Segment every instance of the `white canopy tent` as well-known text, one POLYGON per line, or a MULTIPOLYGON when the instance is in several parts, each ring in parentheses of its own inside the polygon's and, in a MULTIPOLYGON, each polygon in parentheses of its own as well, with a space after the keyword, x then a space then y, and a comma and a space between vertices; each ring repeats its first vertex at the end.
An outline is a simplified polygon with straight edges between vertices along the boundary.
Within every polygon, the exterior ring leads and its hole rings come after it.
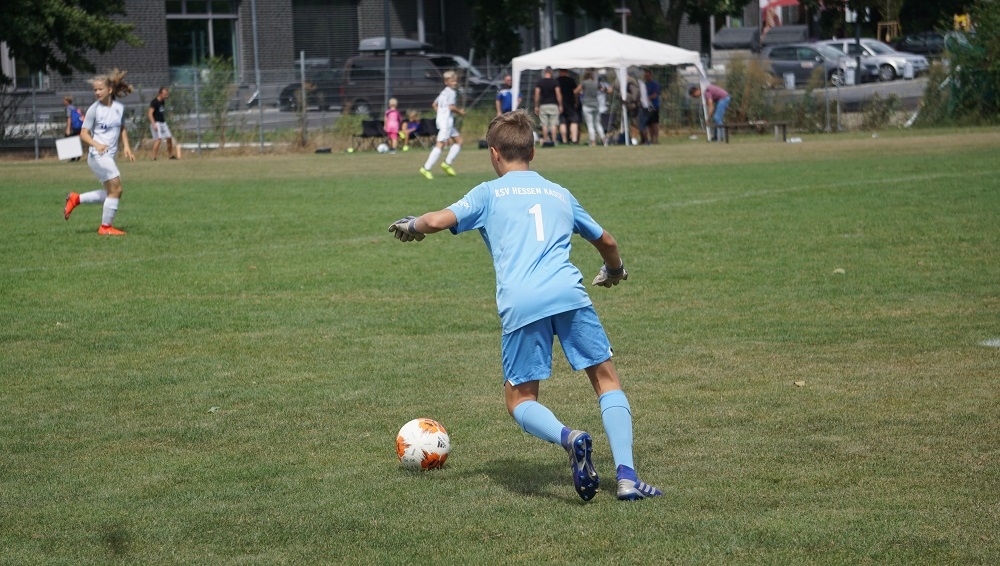
MULTIPOLYGON (((623 34, 610 29, 604 28, 567 42, 512 59, 512 92, 520 93, 520 74, 526 70, 542 70, 547 67, 572 69, 583 68, 612 68, 616 71, 623 101, 627 94, 627 69, 631 66, 672 65, 676 66, 694 65, 700 73, 703 92, 708 81, 698 53, 670 45, 623 34)), ((513 98, 517 107, 517 95, 513 98)), ((534 94, 529 94, 529 101, 534 94)))

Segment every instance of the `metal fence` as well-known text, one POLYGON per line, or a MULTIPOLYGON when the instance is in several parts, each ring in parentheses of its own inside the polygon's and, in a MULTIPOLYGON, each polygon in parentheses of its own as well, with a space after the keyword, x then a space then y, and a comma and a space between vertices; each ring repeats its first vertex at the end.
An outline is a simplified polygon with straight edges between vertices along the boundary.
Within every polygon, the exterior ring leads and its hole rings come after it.
MULTIPOLYGON (((213 80, 209 70, 192 71, 177 84, 169 85, 166 116, 177 141, 195 151, 225 144, 259 148, 263 151, 279 146, 311 147, 318 144, 347 146, 351 135, 360 132, 363 117, 381 118, 384 107, 383 73, 376 73, 376 80, 345 82, 343 66, 304 61, 294 68, 261 73, 261 87, 213 80), (351 102, 366 101, 364 109, 351 102), (354 114, 365 109, 365 116, 354 114)), ((743 122, 783 121, 798 131, 840 131, 855 126, 843 114, 860 111, 866 102, 853 91, 828 85, 822 78, 807 85, 788 85, 780 78, 772 76, 757 56, 732 57, 709 69, 709 79, 730 91, 732 98, 726 121, 743 122)), ((63 96, 72 96, 76 105, 84 113, 94 99, 89 77, 71 81, 62 91, 25 90, 0 92, 0 155, 21 154, 40 156, 54 153, 54 140, 64 135, 66 118, 63 96)), ((654 77, 661 84, 660 115, 661 130, 667 135, 705 132, 700 101, 689 98, 686 90, 701 79, 694 68, 652 67, 654 77)), ((410 76, 411 68, 394 66, 390 76, 401 77, 390 94, 400 98, 399 110, 405 114, 412 111, 424 118, 433 118, 432 102, 443 86, 440 77, 410 76)), ((160 86, 156 77, 129 75, 127 79, 137 90, 124 100, 130 140, 138 148, 150 138, 146 111, 160 86)), ((496 80, 492 85, 472 85, 460 78, 460 103, 470 111, 462 133, 469 139, 484 138, 486 125, 495 113, 496 80)), ((525 72, 521 78, 521 107, 531 109, 539 72, 525 72)), ((622 103, 616 94, 609 97, 608 113, 611 129, 621 133, 622 103)), ((920 96, 914 97, 912 93, 900 101, 900 110, 916 106, 920 96)), ((606 72, 608 82, 617 84, 613 69, 606 72)), ((582 68, 572 72, 578 78, 582 68)))

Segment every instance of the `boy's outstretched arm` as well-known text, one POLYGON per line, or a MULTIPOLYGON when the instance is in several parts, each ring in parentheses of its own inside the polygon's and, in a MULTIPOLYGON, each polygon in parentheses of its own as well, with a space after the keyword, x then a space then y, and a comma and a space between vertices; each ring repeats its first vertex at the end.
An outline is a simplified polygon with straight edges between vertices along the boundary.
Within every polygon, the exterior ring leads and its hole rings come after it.
POLYGON ((617 243, 611 234, 605 230, 599 238, 589 242, 596 248, 605 263, 591 284, 595 286, 599 285, 609 287, 616 285, 623 280, 627 280, 628 274, 624 267, 619 251, 617 243))
POLYGON ((408 216, 392 223, 387 230, 403 243, 414 240, 420 241, 428 234, 434 233, 451 228, 457 224, 457 218, 451 210, 443 209, 438 211, 425 213, 419 217, 408 216))

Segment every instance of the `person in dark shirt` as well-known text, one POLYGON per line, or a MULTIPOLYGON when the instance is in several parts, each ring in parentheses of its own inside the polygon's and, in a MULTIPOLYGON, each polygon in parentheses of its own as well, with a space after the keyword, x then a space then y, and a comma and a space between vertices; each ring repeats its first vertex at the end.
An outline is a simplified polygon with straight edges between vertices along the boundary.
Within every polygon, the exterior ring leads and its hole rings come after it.
POLYGON ((649 143, 654 144, 658 144, 660 114, 659 116, 661 86, 654 78, 651 69, 644 69, 644 80, 648 98, 651 106, 648 110, 645 116, 645 123, 640 127, 649 143))
POLYGON ((158 92, 157 96, 151 101, 147 112, 147 116, 150 126, 153 141, 152 154, 152 159, 155 160, 162 140, 166 140, 168 154, 170 159, 177 159, 174 150, 173 142, 171 133, 165 119, 165 101, 169 94, 169 90, 165 87, 161 87, 158 92))
POLYGON ((579 140, 579 125, 580 119, 578 91, 576 80, 570 76, 567 69, 560 69, 557 81, 563 102, 562 111, 560 115, 560 135, 563 143, 570 143, 577 144, 579 140), (569 134, 567 138, 567 129, 569 134))
POLYGON ((554 145, 556 133, 559 123, 559 117, 563 109, 563 100, 558 82, 552 75, 553 71, 551 67, 546 67, 542 77, 536 85, 534 95, 535 113, 539 118, 542 129, 542 145, 554 145))

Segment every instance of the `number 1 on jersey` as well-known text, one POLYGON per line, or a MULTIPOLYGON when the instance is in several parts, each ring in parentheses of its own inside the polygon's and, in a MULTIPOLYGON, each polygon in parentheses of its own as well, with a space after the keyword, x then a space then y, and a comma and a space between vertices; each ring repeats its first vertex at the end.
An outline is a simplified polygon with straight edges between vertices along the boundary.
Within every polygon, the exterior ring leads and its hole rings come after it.
POLYGON ((542 215, 541 204, 536 204, 527 210, 528 212, 534 216, 535 220, 536 237, 537 241, 544 241, 544 232, 542 215))

